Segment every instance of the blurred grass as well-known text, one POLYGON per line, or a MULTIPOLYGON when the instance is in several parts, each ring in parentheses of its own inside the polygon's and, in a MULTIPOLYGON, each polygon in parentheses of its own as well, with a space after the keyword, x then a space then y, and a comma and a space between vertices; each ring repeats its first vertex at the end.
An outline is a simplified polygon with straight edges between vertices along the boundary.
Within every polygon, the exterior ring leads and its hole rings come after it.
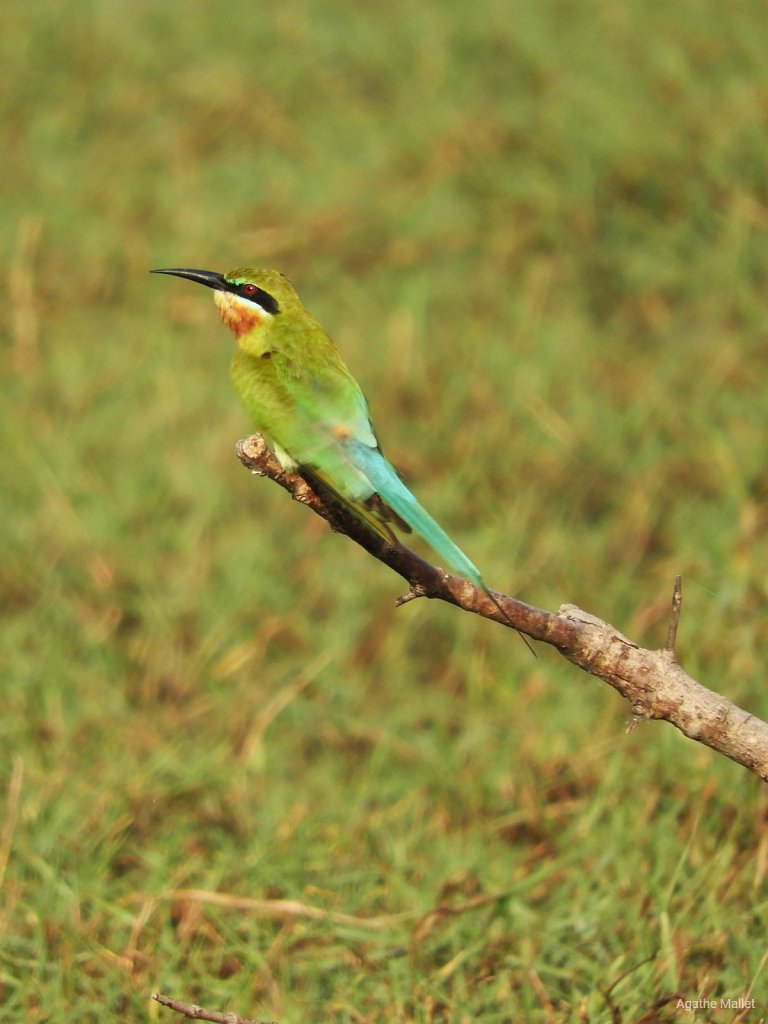
POLYGON ((358 3, 300 1, 265 13, 249 3, 9 2, 0 39, 6 143, 0 214, 6 288, 2 327, 0 563, 3 793, 0 997, 8 1021, 171 1019, 146 999, 153 989, 268 1020, 571 1021, 681 1018, 672 998, 763 997, 768 829, 764 792, 755 778, 658 724, 625 735, 626 706, 543 649, 536 661, 504 631, 430 603, 393 610, 398 581, 267 484, 243 474, 231 449, 248 428, 226 378, 230 345, 206 295, 146 275, 149 266, 268 264, 284 269, 337 341, 368 394, 384 446, 419 495, 497 585, 546 608, 574 600, 649 646, 662 643, 674 572, 686 581, 680 653, 689 671, 763 717, 768 582, 766 251, 768 156, 764 5, 698 3, 389 3, 386 18, 358 3), (378 931, 325 919, 278 920, 178 892, 193 889, 248 899, 290 899, 334 913, 382 919, 378 931))

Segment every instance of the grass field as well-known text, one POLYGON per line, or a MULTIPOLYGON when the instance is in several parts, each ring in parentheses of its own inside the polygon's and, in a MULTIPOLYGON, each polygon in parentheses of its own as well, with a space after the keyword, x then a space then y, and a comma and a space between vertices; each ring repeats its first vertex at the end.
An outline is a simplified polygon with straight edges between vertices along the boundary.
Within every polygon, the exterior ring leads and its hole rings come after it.
POLYGON ((688 672, 765 719, 768 582, 767 388, 768 182, 766 7, 757 1, 458 3, 390 1, 385 13, 352 0, 299 0, 285 5, 8 0, 2 30, 4 169, 0 208, 4 269, 0 490, 0 1016, 4 1022, 180 1021, 148 998, 154 990, 244 1016, 288 1022, 763 1022, 768 981, 768 802, 758 779, 660 723, 625 732, 629 710, 610 689, 541 647, 535 659, 509 631, 431 601, 394 608, 401 581, 234 459, 233 443, 250 431, 227 377, 231 344, 204 289, 147 275, 149 267, 267 265, 284 270, 337 342, 368 396, 383 446, 417 494, 497 587, 547 609, 574 601, 648 647, 663 644, 674 573, 683 573, 685 600, 678 652, 688 672), (677 1000, 747 1000, 746 1009, 684 1009, 677 1000))

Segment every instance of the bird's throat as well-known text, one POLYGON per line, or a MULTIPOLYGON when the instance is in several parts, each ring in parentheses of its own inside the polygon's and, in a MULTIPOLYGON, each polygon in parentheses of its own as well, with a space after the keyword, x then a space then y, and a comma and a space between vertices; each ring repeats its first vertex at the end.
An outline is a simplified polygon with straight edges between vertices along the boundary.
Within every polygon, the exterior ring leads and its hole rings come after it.
POLYGON ((247 301, 232 293, 216 290, 213 296, 222 320, 232 331, 238 341, 244 336, 263 323, 270 315, 252 303, 247 301))

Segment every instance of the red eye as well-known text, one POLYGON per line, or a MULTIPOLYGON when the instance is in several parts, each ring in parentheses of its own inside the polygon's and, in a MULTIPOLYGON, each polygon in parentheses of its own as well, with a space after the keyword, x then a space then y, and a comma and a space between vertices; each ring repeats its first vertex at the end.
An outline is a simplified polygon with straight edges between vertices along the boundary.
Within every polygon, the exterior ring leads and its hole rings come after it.
POLYGON ((247 298, 262 309, 266 313, 270 315, 275 315, 280 312, 280 307, 276 299, 258 285, 250 281, 246 281, 239 284, 232 282, 231 286, 233 290, 240 294, 241 297, 247 298))

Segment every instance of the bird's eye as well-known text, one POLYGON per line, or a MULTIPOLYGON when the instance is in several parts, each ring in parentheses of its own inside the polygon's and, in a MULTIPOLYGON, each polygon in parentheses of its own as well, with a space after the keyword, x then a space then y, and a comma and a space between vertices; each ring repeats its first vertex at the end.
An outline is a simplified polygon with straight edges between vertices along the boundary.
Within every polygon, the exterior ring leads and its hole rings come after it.
POLYGON ((280 307, 276 299, 256 284, 249 281, 241 283, 233 282, 231 286, 239 295, 257 304, 267 313, 271 315, 275 315, 280 311, 280 307))

